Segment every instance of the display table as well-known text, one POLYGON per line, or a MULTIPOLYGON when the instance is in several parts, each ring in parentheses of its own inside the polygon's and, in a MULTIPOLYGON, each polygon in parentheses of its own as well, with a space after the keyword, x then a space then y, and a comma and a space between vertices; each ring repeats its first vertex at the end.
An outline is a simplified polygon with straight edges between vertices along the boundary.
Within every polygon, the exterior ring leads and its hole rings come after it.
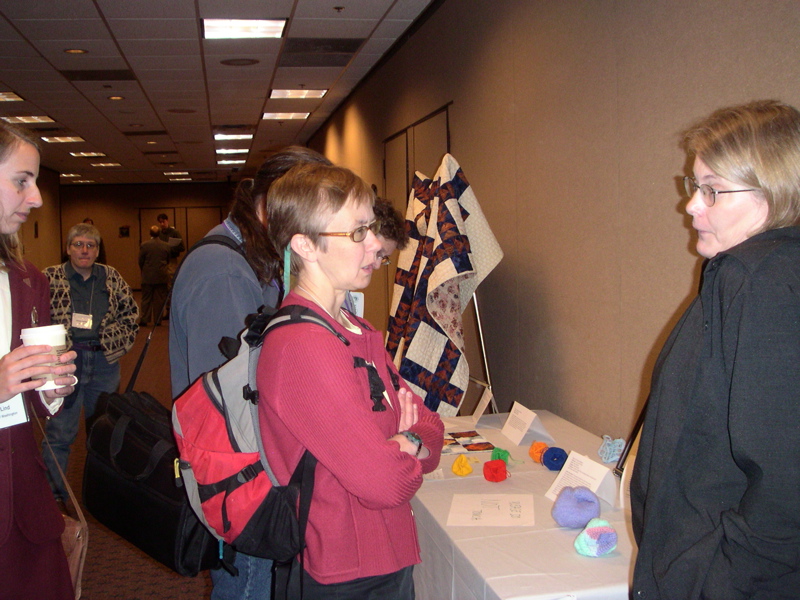
MULTIPOLYGON (((606 556, 595 558, 581 556, 574 550, 573 543, 580 530, 558 528, 551 516, 552 502, 544 496, 558 474, 532 461, 527 451, 534 438, 530 431, 519 446, 515 446, 499 432, 507 415, 487 415, 475 427, 469 417, 444 418, 445 432, 475 429, 494 445, 510 452, 509 478, 499 483, 488 482, 483 478, 482 464, 472 464, 474 470, 468 477, 459 477, 450 470, 455 456, 443 456, 440 466, 442 479, 427 478, 412 501, 422 554, 422 563, 415 567, 414 576, 417 600, 497 600, 501 599, 530 600, 627 600, 630 574, 635 556, 635 543, 623 510, 601 502, 601 516, 615 528, 619 539, 617 549, 606 556), (447 527, 452 497, 456 494, 530 493, 534 496, 535 527, 447 527)), ((597 452, 602 442, 600 438, 549 412, 536 410, 541 422, 555 441, 548 444, 581 453, 599 462, 597 452)), ((483 462, 491 458, 491 452, 469 454, 483 462)))

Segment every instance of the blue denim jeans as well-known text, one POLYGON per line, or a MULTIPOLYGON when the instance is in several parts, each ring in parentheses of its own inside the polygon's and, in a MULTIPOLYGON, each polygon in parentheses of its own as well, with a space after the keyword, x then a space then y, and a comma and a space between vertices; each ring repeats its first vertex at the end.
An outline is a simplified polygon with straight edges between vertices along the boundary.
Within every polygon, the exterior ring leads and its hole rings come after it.
MULTIPOLYGON (((103 392, 116 392, 120 382, 120 366, 118 362, 109 365, 102 351, 77 350, 76 367, 75 375, 79 380, 74 393, 64 399, 64 405, 59 413, 47 421, 45 433, 55 456, 62 470, 66 474, 70 449, 76 438, 79 429, 81 409, 84 411, 84 418, 88 420, 94 414, 98 397, 103 392)), ((43 457, 48 470, 48 479, 55 497, 67 501, 68 494, 54 461, 53 457, 43 441, 43 457)))
POLYGON ((234 565, 239 571, 238 576, 233 576, 222 568, 211 570, 211 576, 213 584, 211 600, 270 600, 271 596, 272 574, 272 560, 237 553, 234 560, 234 565))

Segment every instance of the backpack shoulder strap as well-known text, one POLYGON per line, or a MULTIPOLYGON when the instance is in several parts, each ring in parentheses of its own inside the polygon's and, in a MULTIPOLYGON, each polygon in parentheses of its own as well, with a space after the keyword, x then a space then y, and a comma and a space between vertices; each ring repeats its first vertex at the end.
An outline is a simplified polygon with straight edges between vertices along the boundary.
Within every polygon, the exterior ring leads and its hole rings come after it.
POLYGON ((188 250, 174 274, 170 291, 173 289, 182 266, 191 253, 200 247, 211 244, 215 244, 225 246, 236 252, 246 259, 244 251, 240 244, 235 240, 226 235, 217 234, 204 237, 199 240, 188 250))

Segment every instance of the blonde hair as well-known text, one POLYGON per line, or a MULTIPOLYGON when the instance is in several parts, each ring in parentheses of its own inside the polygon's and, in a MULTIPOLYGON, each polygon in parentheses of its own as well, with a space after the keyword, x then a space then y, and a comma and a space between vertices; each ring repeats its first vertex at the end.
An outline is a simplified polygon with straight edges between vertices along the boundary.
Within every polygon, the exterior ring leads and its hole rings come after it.
MULTIPOLYGON (((0 121, 0 163, 5 162, 18 147, 26 143, 39 150, 38 140, 28 130, 0 121)), ((23 250, 17 232, 10 234, 0 233, 0 270, 7 270, 6 264, 10 261, 22 266, 24 265, 23 250)), ((0 205, 0 217, 2 217, 2 205, 0 205)))
MULTIPOLYGON (((281 256, 289 248, 292 237, 297 234, 304 235, 322 250, 327 250, 327 240, 319 235, 345 203, 352 200, 358 206, 374 203, 374 192, 362 179, 346 168, 315 163, 297 165, 272 184, 267 194, 267 215, 269 236, 281 256)), ((298 274, 302 268, 302 260, 292 250, 291 265, 292 274, 298 274)))
POLYGON ((767 202, 769 216, 759 231, 763 231, 800 224, 800 111, 788 105, 772 100, 763 100, 717 110, 688 129, 684 134, 683 145, 688 154, 698 157, 716 174, 733 182, 757 189, 767 202))

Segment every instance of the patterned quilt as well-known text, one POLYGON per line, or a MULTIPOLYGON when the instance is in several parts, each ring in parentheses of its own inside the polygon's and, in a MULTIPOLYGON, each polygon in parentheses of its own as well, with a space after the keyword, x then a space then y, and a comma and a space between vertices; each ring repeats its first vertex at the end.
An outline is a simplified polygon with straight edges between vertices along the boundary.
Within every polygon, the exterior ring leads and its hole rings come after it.
POLYGON ((464 352, 462 314, 479 284, 500 261, 503 253, 488 224, 466 177, 454 158, 447 153, 434 178, 430 179, 419 173, 415 173, 406 216, 411 241, 399 256, 387 335, 387 347, 403 377, 425 401, 429 408, 446 416, 456 415, 469 382, 469 369, 464 352))

